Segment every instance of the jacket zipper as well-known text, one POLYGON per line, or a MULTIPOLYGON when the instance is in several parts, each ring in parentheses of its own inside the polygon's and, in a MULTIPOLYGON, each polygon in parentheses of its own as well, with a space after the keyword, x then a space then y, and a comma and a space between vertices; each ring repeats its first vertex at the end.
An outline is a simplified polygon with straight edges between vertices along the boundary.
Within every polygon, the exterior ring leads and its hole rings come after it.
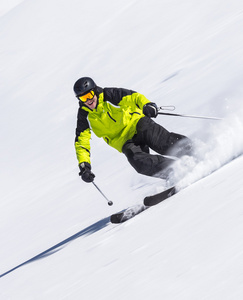
POLYGON ((111 116, 109 112, 107 112, 107 113, 110 118, 111 119, 115 122, 117 121, 113 118, 111 116))

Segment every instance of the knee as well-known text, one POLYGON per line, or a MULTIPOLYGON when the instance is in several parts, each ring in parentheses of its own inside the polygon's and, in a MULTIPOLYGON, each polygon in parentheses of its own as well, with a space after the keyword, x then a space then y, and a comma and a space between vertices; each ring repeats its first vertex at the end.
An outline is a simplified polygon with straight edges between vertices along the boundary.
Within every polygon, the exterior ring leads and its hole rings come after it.
POLYGON ((127 158, 132 157, 133 157, 134 153, 133 147, 134 149, 134 144, 132 142, 128 141, 123 145, 122 151, 126 156, 127 158))
POLYGON ((187 137, 183 135, 178 134, 171 132, 169 137, 168 140, 168 145, 169 147, 167 153, 169 155, 180 157, 184 155, 192 155, 193 149, 193 144, 191 140, 187 137))
POLYGON ((137 172, 141 174, 145 174, 144 172, 145 162, 146 162, 148 158, 147 156, 148 154, 144 151, 142 151, 141 147, 136 145, 132 143, 126 143, 123 147, 122 151, 126 156, 128 161, 131 165, 137 172))
POLYGON ((171 132, 170 133, 168 139, 168 143, 169 145, 173 145, 179 141, 181 140, 188 139, 186 136, 171 132))

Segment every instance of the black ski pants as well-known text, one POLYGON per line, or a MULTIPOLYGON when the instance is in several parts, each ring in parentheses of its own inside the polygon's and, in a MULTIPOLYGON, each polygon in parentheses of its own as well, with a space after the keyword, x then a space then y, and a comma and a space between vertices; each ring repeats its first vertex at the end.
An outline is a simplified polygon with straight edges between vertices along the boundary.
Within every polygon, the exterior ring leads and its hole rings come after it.
POLYGON ((156 123, 151 119, 145 116, 138 121, 137 126, 137 134, 123 145, 122 151, 126 156, 129 162, 137 172, 145 175, 166 178, 168 174, 167 173, 171 165, 175 160, 172 158, 166 157, 163 155, 170 155, 179 157, 186 154, 190 154, 191 148, 191 141, 185 136, 167 131, 164 127, 156 123), (150 148, 159 154, 149 154, 149 148, 150 148))

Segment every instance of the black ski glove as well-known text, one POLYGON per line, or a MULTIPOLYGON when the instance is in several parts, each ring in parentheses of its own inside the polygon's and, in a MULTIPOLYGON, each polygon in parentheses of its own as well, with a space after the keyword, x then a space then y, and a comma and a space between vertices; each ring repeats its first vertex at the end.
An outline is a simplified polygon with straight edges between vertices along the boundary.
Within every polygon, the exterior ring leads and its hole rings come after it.
POLYGON ((156 104, 151 102, 146 104, 145 104, 143 108, 143 111, 144 115, 145 115, 150 118, 152 118, 150 117, 156 118, 158 114, 158 108, 156 104))
POLYGON ((84 162, 79 165, 80 171, 79 175, 81 176, 82 180, 88 183, 93 182, 93 181, 95 177, 95 176, 91 171, 91 165, 89 163, 85 162, 84 162))

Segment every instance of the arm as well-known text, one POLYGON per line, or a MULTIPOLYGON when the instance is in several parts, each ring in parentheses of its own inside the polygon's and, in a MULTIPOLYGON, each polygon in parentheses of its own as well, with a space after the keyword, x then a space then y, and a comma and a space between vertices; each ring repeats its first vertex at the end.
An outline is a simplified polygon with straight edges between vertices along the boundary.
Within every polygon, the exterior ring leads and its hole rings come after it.
POLYGON ((88 112, 83 111, 80 107, 78 114, 78 118, 76 131, 75 146, 76 153, 79 164, 80 172, 79 174, 84 181, 88 183, 93 181, 95 176, 91 171, 90 156, 90 143, 91 133, 88 122, 87 117, 88 112))
POLYGON ((80 108, 78 112, 77 128, 76 129, 75 148, 77 157, 79 165, 84 162, 90 164, 90 145, 91 131, 88 122, 87 117, 88 113, 80 108))
POLYGON ((145 97, 145 96, 132 90, 125 89, 121 88, 104 88, 104 97, 105 101, 108 101, 115 105, 119 105, 120 107, 123 103, 124 104, 132 106, 135 103, 137 107, 143 110, 144 105, 151 102, 145 97))

